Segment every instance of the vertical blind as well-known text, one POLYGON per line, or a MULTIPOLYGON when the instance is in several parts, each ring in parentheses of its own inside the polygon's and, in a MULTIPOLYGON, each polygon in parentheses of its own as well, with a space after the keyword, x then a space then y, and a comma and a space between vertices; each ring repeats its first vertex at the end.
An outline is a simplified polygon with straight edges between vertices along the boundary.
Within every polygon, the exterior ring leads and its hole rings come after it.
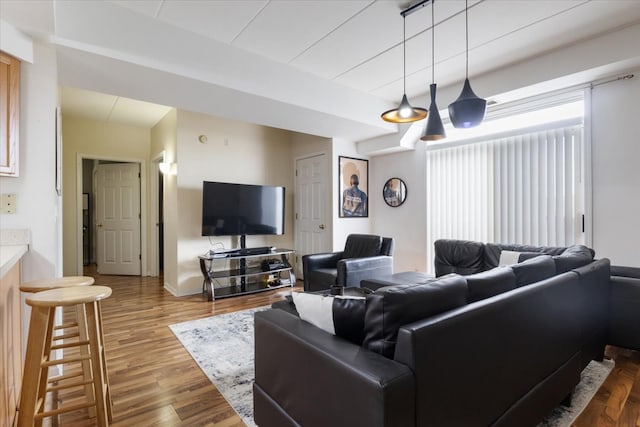
POLYGON ((429 149, 427 153, 427 192, 428 264, 433 269, 433 242, 441 238, 551 246, 563 246, 583 242, 582 224, 584 189, 581 173, 583 130, 582 124, 505 137, 452 147, 429 149))

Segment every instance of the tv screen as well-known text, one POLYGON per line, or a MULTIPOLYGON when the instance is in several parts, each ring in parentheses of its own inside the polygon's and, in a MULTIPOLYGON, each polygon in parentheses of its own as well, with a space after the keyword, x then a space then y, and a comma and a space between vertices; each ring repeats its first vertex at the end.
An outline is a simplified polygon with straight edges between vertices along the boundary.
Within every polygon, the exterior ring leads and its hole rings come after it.
POLYGON ((279 234, 284 234, 285 198, 285 187, 238 184, 204 181, 202 196, 202 236, 262 235, 279 234))

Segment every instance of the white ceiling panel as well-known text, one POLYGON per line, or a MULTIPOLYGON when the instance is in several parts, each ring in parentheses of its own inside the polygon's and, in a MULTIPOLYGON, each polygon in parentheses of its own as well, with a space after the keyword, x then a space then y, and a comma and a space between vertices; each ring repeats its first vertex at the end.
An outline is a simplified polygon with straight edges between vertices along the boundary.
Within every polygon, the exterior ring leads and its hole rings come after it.
POLYGON ((231 43, 268 3, 266 0, 218 0, 214 1, 192 0, 165 0, 160 11, 159 19, 171 24, 201 35, 227 43, 231 43))
POLYGON ((397 1, 384 1, 374 3, 352 19, 320 41, 311 49, 292 61, 292 65, 308 71, 325 78, 332 79, 366 61, 393 47, 402 41, 402 19, 399 14, 401 9, 397 1))
POLYGON ((127 8, 139 13, 152 17, 156 18, 162 4, 162 0, 139 0, 135 1, 119 0, 111 0, 111 2, 116 4, 119 6, 127 8))
POLYGON ((372 1, 315 0, 317 1, 284 1, 270 2, 241 34, 234 40, 233 45, 281 62, 288 62, 341 25, 369 4, 372 1))

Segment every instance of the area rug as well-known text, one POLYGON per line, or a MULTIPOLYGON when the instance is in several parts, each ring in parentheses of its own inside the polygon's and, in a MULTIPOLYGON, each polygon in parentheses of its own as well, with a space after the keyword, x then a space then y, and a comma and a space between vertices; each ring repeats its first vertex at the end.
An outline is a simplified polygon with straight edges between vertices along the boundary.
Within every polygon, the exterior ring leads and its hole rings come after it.
MULTIPOLYGON (((255 312, 267 309, 269 307, 261 307, 170 325, 169 327, 189 353, 231 406, 248 426, 254 427, 253 414, 252 386, 254 378, 254 351, 253 316, 255 312)), ((569 427, 590 401, 613 368, 614 363, 611 359, 601 362, 592 361, 581 374, 581 381, 576 388, 570 407, 559 406, 536 427, 569 427)))
POLYGON ((586 407, 611 372, 615 364, 614 360, 605 359, 601 362, 591 361, 581 374, 581 381, 576 387, 573 394, 571 407, 567 407, 560 405, 555 408, 550 415, 545 418, 537 427, 569 427, 586 407))
POLYGON ((231 406, 240 416, 247 426, 255 426, 253 419, 253 407, 252 388, 254 377, 254 313, 270 307, 266 306, 260 308, 245 310, 169 325, 169 327, 211 381, 231 406))

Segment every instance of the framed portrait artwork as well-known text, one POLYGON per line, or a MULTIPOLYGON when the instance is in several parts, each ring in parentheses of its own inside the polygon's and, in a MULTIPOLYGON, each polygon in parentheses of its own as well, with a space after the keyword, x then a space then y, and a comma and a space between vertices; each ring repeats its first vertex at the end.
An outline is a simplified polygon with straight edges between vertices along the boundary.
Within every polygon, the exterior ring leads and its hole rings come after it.
POLYGON ((368 160, 339 156, 339 217, 343 218, 364 217, 368 217, 368 160))

